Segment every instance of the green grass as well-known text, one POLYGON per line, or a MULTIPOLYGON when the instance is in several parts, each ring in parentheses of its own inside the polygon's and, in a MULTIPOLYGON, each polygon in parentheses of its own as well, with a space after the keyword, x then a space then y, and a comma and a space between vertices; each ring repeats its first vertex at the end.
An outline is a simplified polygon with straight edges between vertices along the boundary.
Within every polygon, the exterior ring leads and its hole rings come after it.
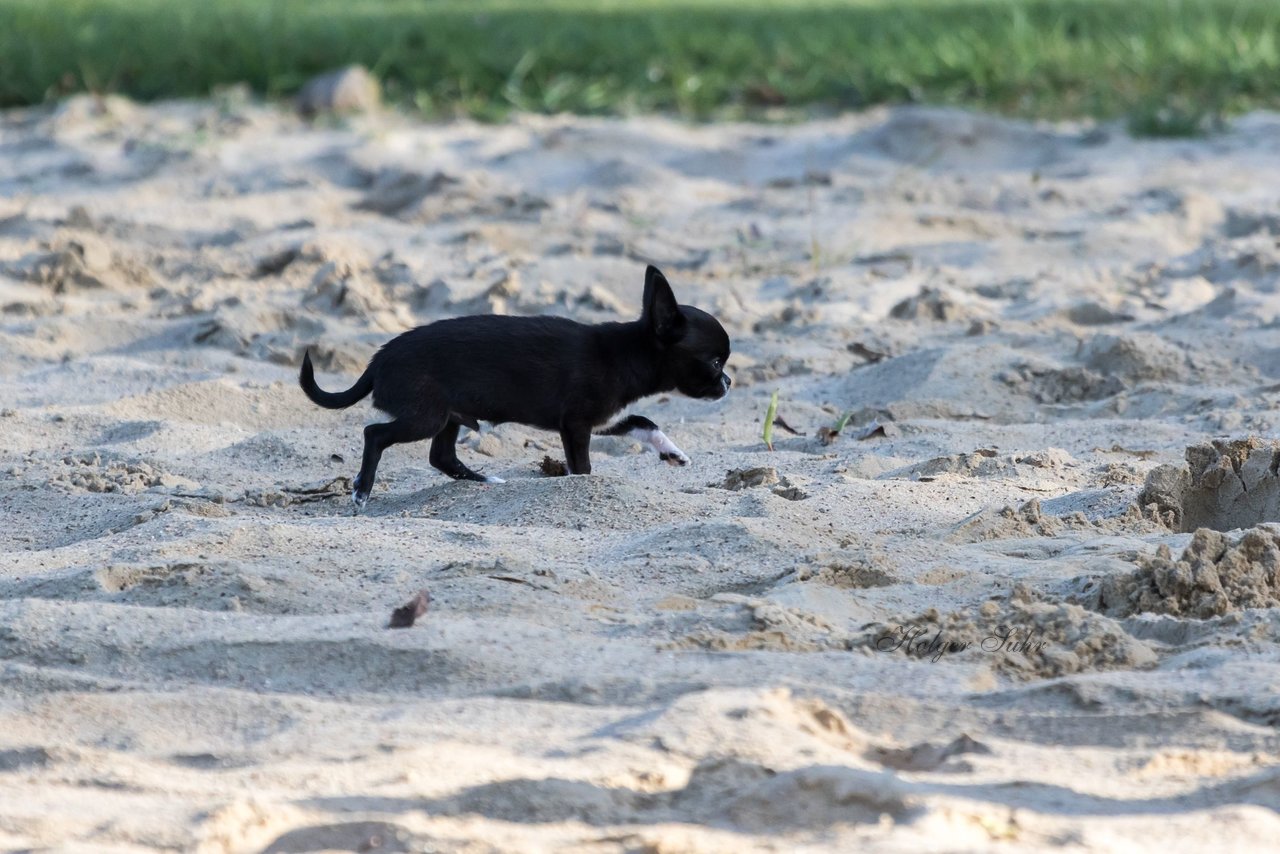
POLYGON ((1203 131, 1223 115, 1253 107, 1280 105, 1280 0, 781 0, 618 0, 44 0, 0 0, 0 107, 37 103, 70 91, 116 91, 141 99, 206 95, 217 85, 245 82, 266 95, 287 95, 314 73, 352 62, 364 64, 383 80, 392 99, 434 114, 462 113, 494 119, 513 109, 591 113, 669 111, 693 118, 750 116, 770 107, 839 109, 900 102, 963 104, 1029 117, 1128 116, 1138 132, 1180 134, 1203 131))

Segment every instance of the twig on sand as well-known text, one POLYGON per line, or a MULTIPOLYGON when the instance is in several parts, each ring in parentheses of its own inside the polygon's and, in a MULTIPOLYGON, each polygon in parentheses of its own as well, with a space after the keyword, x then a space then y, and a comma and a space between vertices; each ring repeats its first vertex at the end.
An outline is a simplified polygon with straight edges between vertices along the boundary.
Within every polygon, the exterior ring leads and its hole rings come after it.
POLYGON ((774 424, 792 435, 801 436, 807 436, 805 432, 797 430, 789 425, 780 415, 775 415, 774 424))

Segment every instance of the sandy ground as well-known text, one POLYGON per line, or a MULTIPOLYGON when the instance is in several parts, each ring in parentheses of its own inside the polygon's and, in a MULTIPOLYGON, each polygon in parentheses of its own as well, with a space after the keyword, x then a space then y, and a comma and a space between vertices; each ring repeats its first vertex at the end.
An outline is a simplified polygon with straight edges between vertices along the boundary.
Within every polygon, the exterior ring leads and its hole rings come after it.
POLYGON ((687 126, 664 120, 521 119, 510 124, 424 126, 393 116, 317 125, 233 98, 147 107, 87 99, 0 117, 0 847, 64 851, 708 851, 1263 850, 1280 838, 1280 527, 1275 431, 1280 420, 1280 117, 1254 114, 1208 141, 1133 141, 1115 127, 1040 127, 947 111, 903 109, 790 126, 687 126), (557 437, 511 424, 464 437, 460 456, 504 485, 451 483, 429 467, 425 443, 389 450, 367 512, 355 516, 346 494, 371 410, 322 411, 305 400, 294 379, 304 347, 315 348, 322 385, 345 388, 381 341, 414 324, 463 313, 566 314, 589 322, 634 317, 647 261, 664 267, 681 300, 717 313, 734 339, 732 395, 718 404, 666 396, 636 403, 694 459, 676 470, 628 440, 597 440, 591 477, 544 478, 537 464, 560 453, 557 437), (426 587, 431 609, 411 630, 387 629, 390 612, 426 587), (763 411, 777 389, 782 420, 771 453, 760 440, 763 411), (829 444, 817 434, 848 411, 849 425, 829 444))

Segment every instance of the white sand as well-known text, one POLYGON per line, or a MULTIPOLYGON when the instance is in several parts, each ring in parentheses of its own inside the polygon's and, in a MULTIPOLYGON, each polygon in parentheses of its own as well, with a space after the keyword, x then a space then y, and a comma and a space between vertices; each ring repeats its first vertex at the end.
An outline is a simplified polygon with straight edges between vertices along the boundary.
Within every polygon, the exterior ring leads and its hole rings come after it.
POLYGON ((1210 602, 1218 559, 1175 563, 1192 537, 1133 507, 1147 472, 1214 436, 1274 436, 1280 417, 1280 117, 1256 114, 1209 141, 1133 141, 1116 128, 1044 128, 939 110, 895 110, 781 128, 530 117, 504 126, 423 126, 393 117, 311 127, 280 111, 232 102, 145 106, 77 99, 55 110, 0 114, 0 694, 0 848, 69 851, 594 851, 1262 850, 1280 840, 1280 610, 1273 529, 1255 532, 1210 602), (428 466, 426 443, 389 450, 367 512, 355 517, 342 490, 357 466, 367 403, 338 414, 313 407, 295 386, 302 348, 317 347, 323 386, 346 387, 379 343, 411 324, 467 312, 558 313, 593 321, 634 316, 646 261, 663 265, 682 300, 718 314, 734 338, 734 392, 720 404, 665 397, 635 404, 694 459, 676 470, 627 440, 597 440, 592 477, 542 478, 536 468, 557 437, 511 424, 465 440, 462 459, 505 485, 451 483, 428 466), (901 625, 972 645, 937 660, 876 648, 901 625), (389 613, 425 587, 434 602, 415 628, 387 630, 389 613), (777 430, 772 454, 760 442, 760 419, 775 388, 781 416, 806 437, 777 430), (724 490, 727 470, 773 466, 779 482, 724 490), (984 652, 983 639, 1007 630, 1036 636, 1031 650, 984 652), (814 435, 848 409, 856 416, 830 447, 814 435), (856 438, 876 418, 887 435, 856 438))

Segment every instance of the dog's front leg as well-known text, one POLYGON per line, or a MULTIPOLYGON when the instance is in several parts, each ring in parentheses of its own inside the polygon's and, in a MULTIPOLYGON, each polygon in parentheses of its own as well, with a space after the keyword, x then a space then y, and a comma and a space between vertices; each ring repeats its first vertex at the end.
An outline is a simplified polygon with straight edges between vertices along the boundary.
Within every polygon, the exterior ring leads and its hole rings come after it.
POLYGON ((591 470, 589 455, 589 448, 591 432, 589 426, 565 424, 561 429, 560 433, 568 471, 571 474, 590 474, 591 470))
POLYGON ((684 466, 690 463, 689 457, 670 440, 654 422, 642 416, 636 415, 628 415, 614 424, 598 432, 597 435, 606 436, 619 436, 626 435, 653 449, 662 460, 673 466, 684 466))

